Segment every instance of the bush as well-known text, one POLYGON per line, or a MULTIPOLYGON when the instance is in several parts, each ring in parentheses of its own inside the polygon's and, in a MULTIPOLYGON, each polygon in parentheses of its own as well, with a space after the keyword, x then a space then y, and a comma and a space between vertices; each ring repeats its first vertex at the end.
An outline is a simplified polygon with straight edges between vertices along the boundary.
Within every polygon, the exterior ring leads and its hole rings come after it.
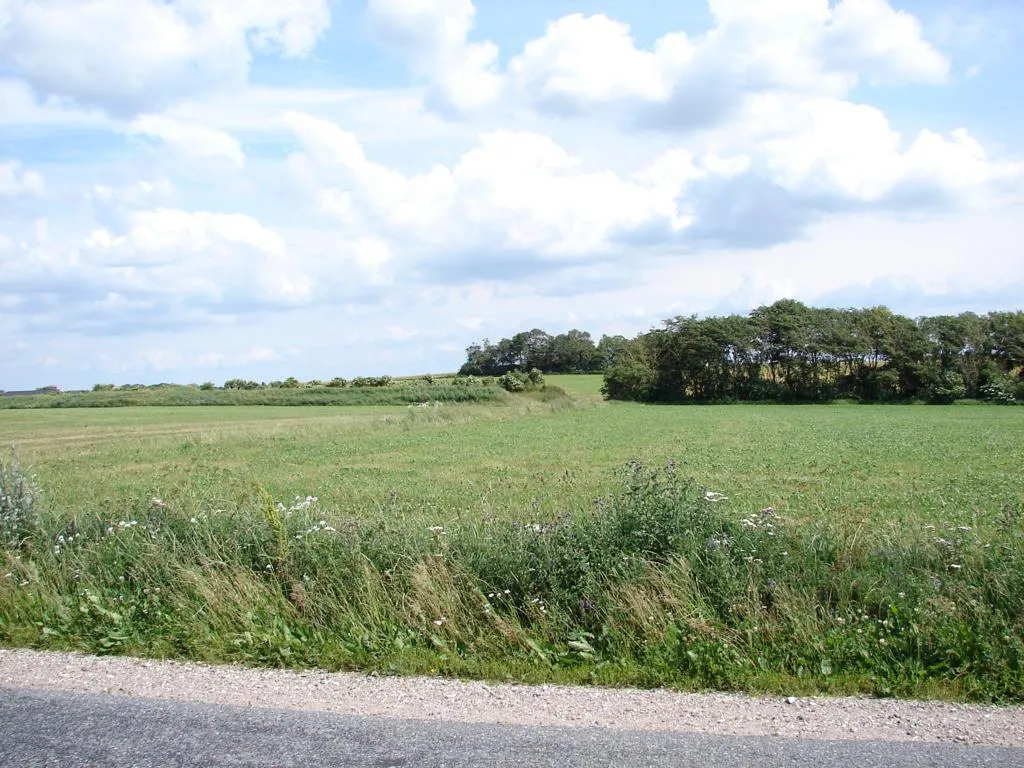
POLYGON ((348 382, 345 378, 339 377, 334 377, 325 385, 329 388, 344 388, 348 386, 348 382))
POLYGON ((503 375, 498 379, 499 385, 507 391, 513 393, 525 392, 527 388, 525 375, 518 371, 512 371, 503 375))
POLYGON ((981 399, 994 404, 1012 404, 1017 402, 1016 392, 1020 387, 1019 383, 1010 374, 998 374, 990 377, 988 382, 980 386, 979 393, 981 399))
POLYGON ((965 397, 968 391, 962 375, 954 372, 945 374, 937 380, 930 383, 926 390, 926 399, 933 404, 950 404, 965 397))
POLYGON ((237 379, 232 379, 224 382, 224 389, 229 390, 256 390, 261 388, 261 385, 257 382, 249 380, 237 379))
POLYGON ((539 369, 533 368, 529 373, 524 373, 518 370, 510 371, 499 378, 498 382, 501 387, 510 392, 516 393, 540 390, 544 388, 544 378, 542 373, 539 369))
POLYGON ((390 386, 392 382, 392 377, 388 376, 380 376, 378 377, 357 377, 351 380, 350 386, 360 388, 374 387, 378 388, 390 386))

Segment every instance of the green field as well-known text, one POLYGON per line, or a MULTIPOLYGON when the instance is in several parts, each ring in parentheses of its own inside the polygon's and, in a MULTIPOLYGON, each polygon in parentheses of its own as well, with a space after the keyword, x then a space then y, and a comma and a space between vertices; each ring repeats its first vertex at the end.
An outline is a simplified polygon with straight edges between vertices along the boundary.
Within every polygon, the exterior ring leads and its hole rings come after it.
POLYGON ((1024 496, 1024 409, 989 406, 651 406, 600 401, 600 377, 550 377, 574 398, 519 397, 502 402, 421 406, 213 407, 0 411, 0 445, 12 445, 41 488, 42 528, 7 555, 11 577, 0 581, 0 640, 6 643, 220 660, 513 678, 773 690, 871 691, 1005 700, 1021 698, 1024 585, 1018 564, 1024 496), (704 559, 704 539, 679 544, 664 516, 736 539, 766 506, 779 515, 779 570, 773 575, 750 570, 755 554, 728 561, 734 598, 762 606, 739 611, 735 604, 680 587, 702 568, 727 568, 704 559), (914 643, 915 662, 846 645, 849 616, 881 621, 960 595, 1000 605, 997 613, 955 611, 914 643), (512 601, 522 575, 496 562, 521 546, 525 563, 537 561, 533 543, 520 541, 523 526, 570 532, 564 546, 595 549, 583 565, 544 549, 550 579, 520 584, 520 604, 486 608, 506 624, 447 629, 450 616, 508 582, 512 601), (622 490, 622 468, 633 459, 657 468, 672 458, 697 485, 688 491, 680 479, 666 497, 622 490), (171 616, 117 607, 190 584, 171 616), (756 579, 773 586, 792 578, 790 601, 803 619, 775 615, 756 579), (152 499, 160 500, 151 538, 124 544, 115 528, 122 521, 155 519, 152 499), (71 521, 91 538, 54 555, 41 548, 71 521), (229 583, 239 594, 222 609, 176 624, 184 605, 213 604, 229 583), (314 507, 277 520, 261 500, 261 488, 287 509, 295 498, 318 497, 314 507), (964 650, 967 639, 944 633, 1001 632, 992 648, 964 650), (598 498, 609 500, 621 530, 612 536, 600 521, 598 498), (636 537, 667 536, 674 544, 611 540, 628 524, 636 537), (646 617, 635 627, 620 615, 642 595, 646 617), (932 654, 921 643, 959 647, 964 659, 932 654), (312 529, 334 531, 331 547, 307 543, 312 529), (935 568, 953 592, 926 595, 935 568), (704 490, 722 493, 729 499, 709 506, 704 490), (194 538, 189 524, 211 526, 205 538, 194 538), (578 606, 600 604, 600 622, 578 606), (91 592, 70 579, 88 572, 91 592), (780 647, 807 644, 797 659, 780 647), (787 564, 799 550, 807 561, 797 569, 787 564), (424 589, 440 607, 424 609, 424 589), (130 590, 116 581, 135 572, 130 590), (1007 670, 996 680, 985 663, 1007 670), (173 543, 158 548, 158 530, 173 543))
MULTIPOLYGON (((346 514, 371 514, 383 504, 397 505, 405 514, 438 521, 487 513, 515 518, 528 514, 536 498, 547 514, 591 500, 613 488, 616 471, 632 458, 658 462, 673 457, 687 462, 687 471, 703 485, 729 495, 737 513, 772 506, 798 519, 826 516, 879 525, 970 520, 1024 499, 1024 410, 993 407, 779 406, 675 407, 585 403, 580 408, 529 412, 501 406, 446 406, 417 410, 404 407, 280 407, 88 409, 0 412, 0 443, 14 446, 39 476, 50 509, 62 515, 103 511, 108 504, 148 497, 224 498, 258 480, 278 499, 316 494, 325 509, 346 514)), ((591 392, 592 377, 567 377, 570 391, 591 392)))

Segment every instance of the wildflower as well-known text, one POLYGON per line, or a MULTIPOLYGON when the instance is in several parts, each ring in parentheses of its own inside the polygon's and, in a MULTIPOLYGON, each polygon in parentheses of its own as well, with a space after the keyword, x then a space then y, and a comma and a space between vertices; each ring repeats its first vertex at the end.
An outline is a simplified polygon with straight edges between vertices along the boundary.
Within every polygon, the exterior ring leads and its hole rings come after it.
POLYGON ((150 505, 157 508, 165 508, 166 504, 163 500, 157 497, 151 497, 150 501, 150 505))
POLYGON ((715 503, 721 501, 727 501, 728 497, 718 492, 710 491, 706 491, 704 495, 704 499, 709 502, 715 503))
POLYGON ((426 529, 430 532, 439 535, 445 535, 445 531, 443 526, 431 526, 426 529))
POLYGON ((191 517, 190 519, 190 523, 193 524, 197 524, 198 522, 197 518, 195 517, 191 517))
POLYGON ((948 567, 952 570, 960 570, 964 567, 963 566, 962 564, 952 564, 948 567))
POLYGON ((435 626, 440 627, 447 622, 447 618, 443 616, 433 622, 435 626))

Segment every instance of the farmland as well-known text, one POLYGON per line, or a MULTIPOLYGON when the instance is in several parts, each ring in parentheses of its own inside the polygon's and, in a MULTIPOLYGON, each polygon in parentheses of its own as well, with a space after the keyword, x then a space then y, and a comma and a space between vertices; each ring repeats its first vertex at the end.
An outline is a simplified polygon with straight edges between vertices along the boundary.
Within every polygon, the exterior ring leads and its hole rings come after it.
POLYGON ((600 402, 598 377, 552 377, 570 397, 509 396, 491 401, 423 406, 209 407, 0 411, 0 438, 38 478, 42 522, 9 551, 0 590, 0 643, 269 664, 545 680, 759 690, 840 691, 1008 700, 1024 698, 1022 534, 1024 507, 1024 409, 992 406, 663 406, 600 402))

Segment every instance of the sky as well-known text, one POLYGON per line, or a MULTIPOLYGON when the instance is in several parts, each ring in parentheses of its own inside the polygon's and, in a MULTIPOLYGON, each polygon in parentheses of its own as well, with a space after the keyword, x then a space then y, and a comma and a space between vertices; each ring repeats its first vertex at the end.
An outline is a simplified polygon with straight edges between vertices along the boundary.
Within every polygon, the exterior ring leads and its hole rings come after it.
POLYGON ((0 0, 0 389, 121 383, 191 382, 444 372, 459 368, 468 344, 535 328, 633 336, 677 315, 742 313, 784 297, 819 306, 886 306, 910 316, 1024 308, 1024 2, 1009 0, 212 0, 0 0))

